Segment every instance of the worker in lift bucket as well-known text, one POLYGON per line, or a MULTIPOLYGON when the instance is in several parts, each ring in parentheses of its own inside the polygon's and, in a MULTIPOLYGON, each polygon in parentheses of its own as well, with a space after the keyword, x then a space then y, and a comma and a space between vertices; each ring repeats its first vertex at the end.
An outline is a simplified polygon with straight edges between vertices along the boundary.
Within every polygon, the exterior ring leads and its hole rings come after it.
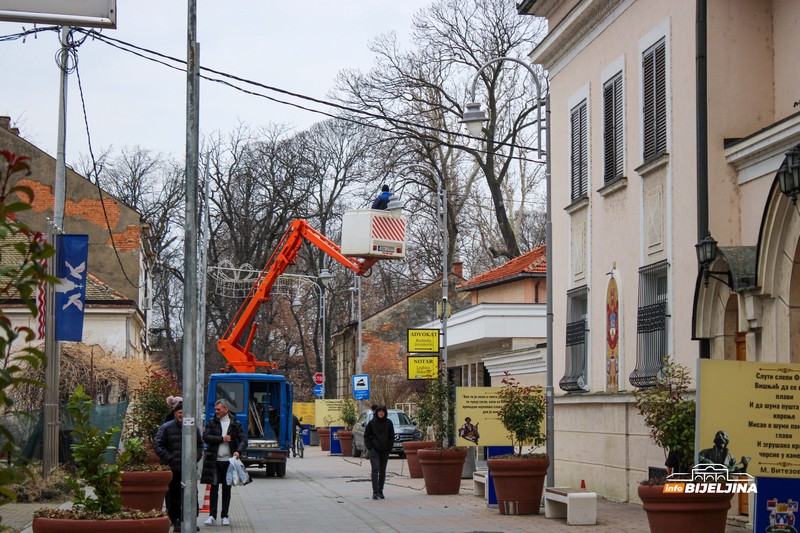
POLYGON ((372 204, 371 209, 380 210, 387 210, 388 208, 389 202, 391 195, 388 185, 382 185, 382 191, 372 204))

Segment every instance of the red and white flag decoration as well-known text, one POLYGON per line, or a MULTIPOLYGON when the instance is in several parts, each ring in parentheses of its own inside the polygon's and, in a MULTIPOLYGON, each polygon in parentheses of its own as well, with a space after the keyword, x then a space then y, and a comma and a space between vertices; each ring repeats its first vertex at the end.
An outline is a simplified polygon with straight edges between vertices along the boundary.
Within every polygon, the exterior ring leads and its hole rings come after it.
MULTIPOLYGON (((39 339, 43 340, 45 339, 46 305, 46 282, 40 282, 37 292, 37 335, 39 339)), ((47 260, 41 260, 40 263, 46 270, 47 266, 47 260)))

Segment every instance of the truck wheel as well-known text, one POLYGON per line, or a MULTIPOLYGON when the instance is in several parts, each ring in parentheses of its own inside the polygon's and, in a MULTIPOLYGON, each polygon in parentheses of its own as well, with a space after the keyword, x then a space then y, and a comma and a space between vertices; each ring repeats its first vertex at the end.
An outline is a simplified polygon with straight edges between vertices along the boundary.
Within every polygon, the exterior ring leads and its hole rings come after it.
POLYGON ((286 473, 286 464, 285 462, 283 463, 278 463, 275 465, 276 469, 276 473, 277 477, 281 478, 285 477, 286 473))
POLYGON ((276 463, 267 463, 266 466, 266 477, 270 478, 271 477, 275 477, 276 471, 276 463))
POLYGON ((354 444, 353 447, 352 451, 352 455, 354 458, 358 458, 361 457, 362 453, 360 449, 354 444))

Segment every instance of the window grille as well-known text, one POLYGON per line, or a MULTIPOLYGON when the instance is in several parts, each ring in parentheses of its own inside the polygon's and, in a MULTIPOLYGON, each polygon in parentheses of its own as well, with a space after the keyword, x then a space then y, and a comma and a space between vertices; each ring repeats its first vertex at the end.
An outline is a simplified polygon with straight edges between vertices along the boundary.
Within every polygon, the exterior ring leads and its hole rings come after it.
POLYGON ((604 114, 604 182, 607 183, 623 176, 623 154, 624 150, 623 127, 623 84, 622 73, 620 72, 605 84, 603 88, 604 114))
POLYGON ((587 195, 588 191, 588 142, 587 119, 587 106, 586 99, 572 110, 571 115, 571 197, 573 201, 581 198, 587 195))
POLYGON ((566 328, 566 356, 565 373, 559 384, 561 389, 568 392, 584 392, 588 390, 587 370, 588 348, 587 337, 588 325, 587 321, 588 301, 588 289, 586 285, 572 290, 567 293, 568 301, 568 322, 566 328))
POLYGON ((660 374, 664 360, 668 355, 668 303, 667 299, 668 279, 668 265, 666 261, 662 261, 639 269, 639 304, 637 316, 637 330, 638 338, 636 367, 630 376, 630 383, 636 387, 649 387, 656 384, 660 374))
POLYGON ((652 160, 666 152, 667 115, 666 110, 666 66, 665 41, 663 38, 643 53, 642 62, 643 92, 643 158, 645 162, 652 160))

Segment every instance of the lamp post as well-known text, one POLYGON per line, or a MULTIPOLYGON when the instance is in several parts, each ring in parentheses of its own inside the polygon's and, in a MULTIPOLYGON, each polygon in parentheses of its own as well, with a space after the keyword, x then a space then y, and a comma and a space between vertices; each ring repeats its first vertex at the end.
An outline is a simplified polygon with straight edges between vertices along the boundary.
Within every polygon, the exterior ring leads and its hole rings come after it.
MULTIPOLYGON (((442 278, 441 313, 440 320, 442 325, 441 329, 442 345, 442 379, 447 380, 448 356, 447 329, 447 319, 449 291, 448 237, 447 224, 447 203, 446 188, 436 170, 426 165, 412 163, 399 168, 396 172, 401 173, 406 170, 411 169, 422 170, 429 173, 436 179, 437 191, 437 216, 440 227, 440 233, 442 240, 442 278)), ((444 416, 449 416, 446 408, 444 416)))
POLYGON ((447 217, 447 203, 446 188, 435 169, 426 165, 412 163, 403 166, 396 171, 400 174, 406 170, 413 169, 422 170, 429 173, 435 178, 437 187, 437 216, 440 228, 439 228, 442 241, 442 280, 441 284, 442 290, 441 314, 442 332, 442 364, 445 372, 447 368, 447 311, 449 294, 448 289, 449 285, 448 244, 447 217))
POLYGON ((477 137, 481 135, 483 123, 488 120, 485 111, 481 110, 481 104, 476 101, 477 82, 482 71, 491 65, 499 62, 510 61, 525 67, 532 76, 536 90, 535 106, 537 114, 537 151, 539 158, 544 157, 546 166, 545 178, 546 192, 546 317, 547 338, 546 361, 547 372, 545 393, 546 397, 546 433, 547 439, 546 452, 550 460, 547 477, 548 486, 554 486, 554 424, 553 359, 553 321, 552 298, 552 231, 551 200, 551 169, 549 153, 550 139, 549 114, 550 116, 549 95, 543 95, 542 87, 536 72, 530 64, 517 58, 509 57, 498 57, 488 61, 479 68, 471 83, 471 102, 466 104, 466 110, 461 121, 467 125, 471 136, 477 137), (546 136, 545 151, 542 147, 542 132, 544 128, 546 136), (547 119, 543 122, 543 107, 547 119))
MULTIPOLYGON (((323 388, 323 399, 326 395, 327 391, 327 385, 326 362, 327 356, 326 319, 325 290, 329 287, 333 280, 333 276, 327 268, 323 268, 318 277, 295 274, 283 274, 279 277, 294 280, 300 283, 305 283, 313 286, 318 293, 319 299, 319 313, 322 325, 322 360, 323 388)), ((296 294, 291 306, 295 312, 299 310, 302 305, 296 294)))

